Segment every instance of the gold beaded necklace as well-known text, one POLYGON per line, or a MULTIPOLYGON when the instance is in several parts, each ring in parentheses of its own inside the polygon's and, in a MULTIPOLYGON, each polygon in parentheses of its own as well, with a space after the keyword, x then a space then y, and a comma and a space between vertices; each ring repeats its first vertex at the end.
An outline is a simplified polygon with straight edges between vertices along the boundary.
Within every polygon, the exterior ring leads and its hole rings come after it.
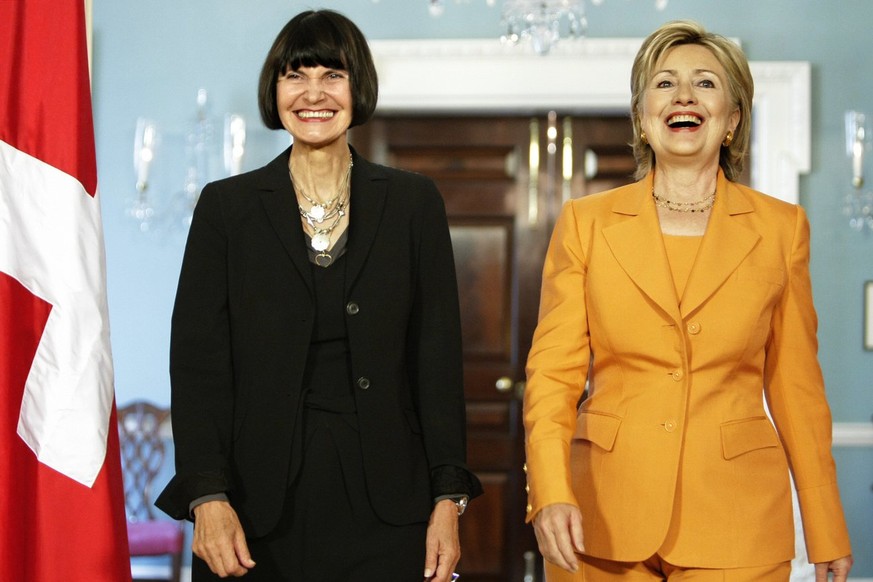
POLYGON ((714 204, 716 195, 715 191, 710 195, 704 199, 692 202, 675 202, 657 195, 653 187, 652 192, 652 196, 657 206, 666 209, 670 211, 692 213, 700 212, 704 212, 712 208, 714 204))

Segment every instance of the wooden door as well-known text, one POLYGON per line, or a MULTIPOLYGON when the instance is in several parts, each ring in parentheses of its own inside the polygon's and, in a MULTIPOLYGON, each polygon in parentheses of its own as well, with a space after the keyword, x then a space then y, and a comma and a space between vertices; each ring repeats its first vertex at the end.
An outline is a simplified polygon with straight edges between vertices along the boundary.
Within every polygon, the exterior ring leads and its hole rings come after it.
POLYGON ((526 505, 521 397, 524 387, 524 366, 536 321, 543 259, 557 212, 564 200, 628 182, 634 166, 629 147, 630 123, 625 118, 575 119, 553 113, 535 116, 498 117, 380 116, 353 131, 350 142, 371 161, 422 173, 434 179, 446 202, 456 262, 462 318, 468 429, 468 462, 484 485, 485 495, 473 501, 461 521, 462 558, 458 568, 464 582, 538 581, 541 561, 531 527, 524 524, 526 505))

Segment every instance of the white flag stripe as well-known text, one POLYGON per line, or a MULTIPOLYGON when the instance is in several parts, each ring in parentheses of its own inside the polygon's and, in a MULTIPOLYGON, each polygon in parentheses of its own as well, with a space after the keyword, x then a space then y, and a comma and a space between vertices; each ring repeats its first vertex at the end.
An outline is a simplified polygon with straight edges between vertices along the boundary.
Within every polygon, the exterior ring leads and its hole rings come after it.
POLYGON ((88 194, 75 178, 0 140, 0 269, 17 280, 32 293, 51 304, 52 309, 36 353, 25 387, 17 432, 43 463, 87 486, 93 484, 103 464, 113 396, 111 355, 109 346, 106 297, 103 282, 105 263, 98 199, 88 194))

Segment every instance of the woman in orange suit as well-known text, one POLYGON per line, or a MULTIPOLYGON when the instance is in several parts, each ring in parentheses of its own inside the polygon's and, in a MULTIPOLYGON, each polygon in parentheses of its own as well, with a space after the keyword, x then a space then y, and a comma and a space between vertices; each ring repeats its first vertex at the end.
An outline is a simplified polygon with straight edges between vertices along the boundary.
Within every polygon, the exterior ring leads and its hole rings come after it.
POLYGON ((725 581, 788 580, 795 542, 789 471, 794 475, 806 536, 807 551, 819 579, 845 580, 853 562, 831 454, 831 419, 817 357, 816 321, 809 274, 809 226, 803 209, 736 184, 749 147, 753 82, 746 58, 735 44, 687 20, 665 24, 646 39, 633 63, 631 106, 638 182, 569 202, 561 212, 545 262, 540 317, 528 363, 528 381, 524 406, 529 497, 528 514, 544 556, 547 581, 666 580, 725 581))

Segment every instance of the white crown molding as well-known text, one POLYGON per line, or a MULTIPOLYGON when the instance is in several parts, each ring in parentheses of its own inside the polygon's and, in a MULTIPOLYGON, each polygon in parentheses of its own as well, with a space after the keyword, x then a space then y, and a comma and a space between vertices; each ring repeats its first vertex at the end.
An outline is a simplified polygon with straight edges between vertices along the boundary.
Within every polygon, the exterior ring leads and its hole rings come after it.
POLYGON ((496 39, 450 40, 385 40, 370 42, 380 79, 380 111, 403 111, 455 112, 459 111, 496 112, 564 110, 573 112, 588 111, 619 113, 627 110, 630 96, 629 85, 631 63, 643 39, 571 39, 558 43, 548 56, 539 56, 524 45, 514 46, 505 44, 496 39))
MULTIPOLYGON (((554 110, 570 114, 627 113, 630 99, 629 79, 633 59, 643 39, 626 38, 561 40, 547 57, 538 55, 525 46, 506 45, 495 39, 447 40, 375 40, 370 43, 380 80, 379 111, 385 113, 498 113, 529 114, 554 110)), ((797 203, 799 175, 810 171, 810 68, 807 62, 751 62, 751 67, 756 86, 753 140, 752 186, 757 189, 790 202, 797 203)))

